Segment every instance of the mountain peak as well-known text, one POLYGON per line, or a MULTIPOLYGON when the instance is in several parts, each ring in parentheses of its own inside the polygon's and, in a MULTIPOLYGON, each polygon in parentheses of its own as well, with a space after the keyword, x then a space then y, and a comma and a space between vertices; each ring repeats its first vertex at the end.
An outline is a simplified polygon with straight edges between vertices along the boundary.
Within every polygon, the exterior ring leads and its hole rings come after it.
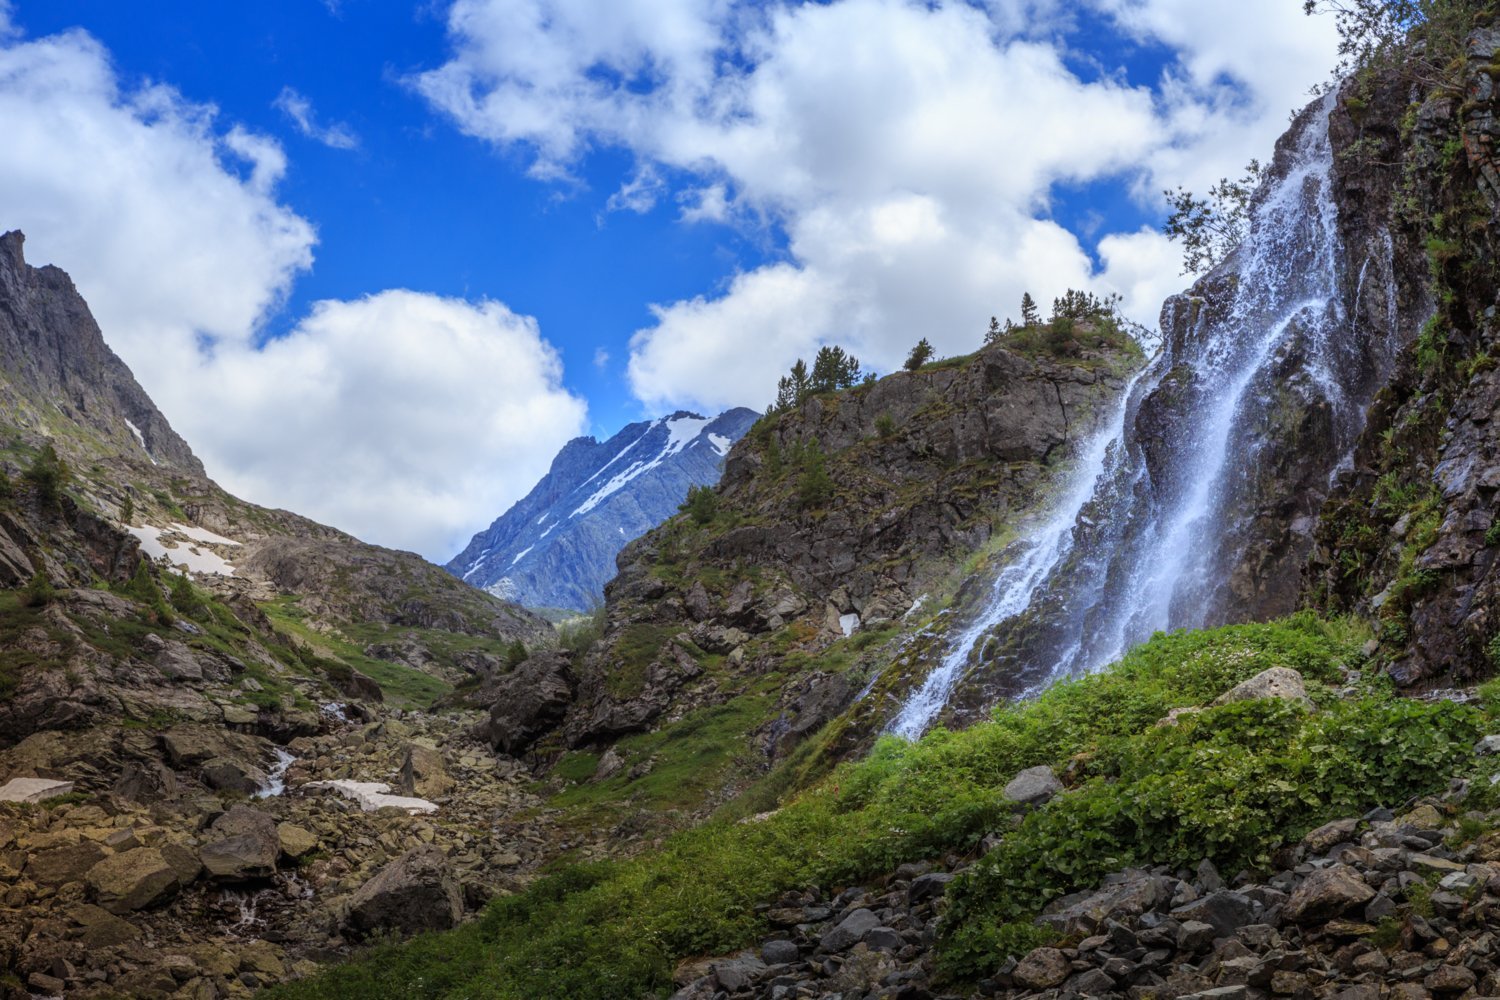
POLYGON ((718 482, 724 456, 760 415, 741 407, 711 418, 686 410, 628 425, 602 444, 591 437, 574 439, 556 457, 547 476, 524 498, 472 540, 447 566, 454 574, 501 597, 530 605, 586 609, 601 599, 604 584, 615 574, 614 557, 624 545, 675 513, 690 487, 718 482))

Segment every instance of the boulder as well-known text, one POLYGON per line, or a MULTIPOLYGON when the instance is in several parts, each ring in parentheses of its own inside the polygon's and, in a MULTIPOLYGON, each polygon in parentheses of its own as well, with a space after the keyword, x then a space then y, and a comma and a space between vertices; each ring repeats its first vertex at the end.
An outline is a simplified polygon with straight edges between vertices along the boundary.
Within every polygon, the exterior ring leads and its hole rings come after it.
POLYGON ((450 792, 456 783, 448 774, 441 754, 433 748, 417 743, 407 745, 396 786, 400 795, 428 799, 440 797, 450 792))
POLYGON ((1071 964, 1064 954, 1056 948, 1042 947, 1031 951, 1013 970, 1012 977, 1017 984, 1029 990, 1047 990, 1058 986, 1064 982, 1072 972, 1071 964))
POLYGON ((881 922, 874 912, 865 908, 860 908, 851 912, 836 926, 822 935, 820 946, 823 950, 832 953, 845 951, 861 940, 865 934, 879 926, 881 922))
POLYGON ((1173 883, 1167 878, 1137 871, 1128 874, 1116 884, 1094 892, 1085 892, 1063 897, 1048 905, 1037 922, 1053 928, 1065 936, 1085 936, 1094 933, 1109 920, 1122 920, 1164 907, 1173 897, 1173 883))
POLYGON ((96 843, 86 840, 76 844, 59 846, 33 852, 26 860, 25 875, 40 885, 59 886, 73 882, 83 882, 91 868, 105 858, 105 851, 96 843))
POLYGON ((214 821, 210 829, 213 838, 199 849, 199 858, 211 877, 221 881, 243 881, 271 877, 275 872, 277 859, 281 849, 276 821, 270 815, 244 805, 237 805, 214 821))
POLYGON ((1239 928, 1254 922, 1255 915, 1253 902, 1243 893, 1221 890, 1173 909, 1170 914, 1181 923, 1198 922, 1210 925, 1218 937, 1230 937, 1239 928))
POLYGON ((488 722, 480 728, 479 735, 500 752, 513 756, 523 752, 542 736, 560 723, 576 692, 576 682, 568 655, 561 653, 540 653, 530 657, 512 672, 500 678, 486 694, 492 705, 488 722))
POLYGON ((1043 765, 1022 770, 1004 787, 1003 796, 1007 801, 1030 805, 1041 805, 1063 790, 1063 786, 1050 766, 1043 765))
POLYGON ((284 822, 276 826, 281 852, 289 858, 298 859, 316 849, 319 843, 317 835, 299 826, 284 822))
POLYGON ((395 931, 406 934, 449 929, 459 922, 463 912, 461 891, 442 850, 432 845, 424 845, 407 852, 388 864, 353 894, 343 921, 345 931, 357 939, 383 931, 395 931))
POLYGON ((1311 708, 1313 703, 1307 696, 1303 676, 1292 668, 1276 667, 1264 671, 1248 679, 1221 695, 1213 704, 1222 705, 1243 701, 1270 698, 1295 701, 1311 708))
POLYGON ((1354 870, 1342 864, 1313 871, 1291 895, 1284 912, 1287 919, 1296 923, 1307 924, 1327 920, 1341 915, 1370 901, 1377 894, 1354 870))
POLYGON ((165 901, 177 891, 179 884, 176 871, 158 850, 141 847, 105 858, 88 871, 87 880, 100 906, 111 913, 119 915, 149 907, 165 901))
POLYGON ((1360 821, 1356 818, 1349 818, 1330 822, 1306 834, 1302 841, 1312 852, 1323 853, 1338 844, 1353 841, 1360 821))

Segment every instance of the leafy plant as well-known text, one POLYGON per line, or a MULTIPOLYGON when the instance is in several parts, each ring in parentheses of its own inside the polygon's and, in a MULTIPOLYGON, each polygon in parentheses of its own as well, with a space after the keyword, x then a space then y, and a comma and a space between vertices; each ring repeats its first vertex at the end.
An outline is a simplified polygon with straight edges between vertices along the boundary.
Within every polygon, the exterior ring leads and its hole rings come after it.
POLYGON ((718 497, 716 492, 711 486, 699 485, 690 488, 684 501, 679 507, 679 511, 687 513, 696 524, 705 525, 713 521, 718 511, 718 497))
POLYGON ((928 340, 924 337, 911 349, 904 363, 903 367, 908 371, 916 371, 933 358, 935 352, 933 347, 928 340))

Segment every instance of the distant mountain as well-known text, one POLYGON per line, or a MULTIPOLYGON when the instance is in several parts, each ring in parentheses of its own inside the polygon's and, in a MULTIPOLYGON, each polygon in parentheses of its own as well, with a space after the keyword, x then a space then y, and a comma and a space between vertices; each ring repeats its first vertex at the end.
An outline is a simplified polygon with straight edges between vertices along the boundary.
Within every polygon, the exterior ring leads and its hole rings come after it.
POLYGON ((692 486, 716 484, 720 476, 723 458, 760 415, 753 410, 737 408, 710 419, 683 410, 653 421, 630 424, 603 444, 592 437, 575 438, 560 451, 546 477, 525 497, 473 539, 447 566, 454 575, 499 597, 533 607, 557 607, 585 610, 602 599, 603 585, 615 575, 615 556, 629 542, 674 514, 692 486))

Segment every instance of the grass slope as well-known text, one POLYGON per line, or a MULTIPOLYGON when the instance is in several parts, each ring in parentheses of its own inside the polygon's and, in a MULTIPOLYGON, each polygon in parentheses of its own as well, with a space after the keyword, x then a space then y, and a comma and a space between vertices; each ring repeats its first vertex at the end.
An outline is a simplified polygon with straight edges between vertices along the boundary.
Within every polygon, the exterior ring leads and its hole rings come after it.
POLYGON ((1481 707, 1407 702, 1376 682, 1357 700, 1341 700, 1326 686, 1359 661, 1364 635, 1354 626, 1303 615, 1273 623, 1156 636, 1105 673, 1056 686, 1035 701, 999 710, 993 721, 956 733, 938 730, 914 745, 886 739, 868 759, 842 768, 760 823, 716 820, 669 839, 658 852, 628 862, 571 867, 492 904, 481 919, 456 931, 374 949, 346 965, 268 993, 279 1000, 347 997, 458 998, 624 998, 667 994, 677 961, 754 944, 767 929, 754 906, 807 883, 835 885, 881 876, 902 862, 976 851, 984 835, 1009 825, 998 792, 1018 769, 1039 764, 1067 765, 1072 791, 1030 815, 953 888, 940 960, 955 979, 979 974, 1030 940, 1027 921, 1047 901, 1129 863, 1213 861, 1228 871, 1264 863, 1270 849, 1322 822, 1442 786, 1466 758, 1487 717, 1481 707), (1155 725, 1173 707, 1204 705, 1232 685, 1272 666, 1295 666, 1310 680, 1319 712, 1279 703, 1253 702, 1208 709, 1171 728, 1155 725))

